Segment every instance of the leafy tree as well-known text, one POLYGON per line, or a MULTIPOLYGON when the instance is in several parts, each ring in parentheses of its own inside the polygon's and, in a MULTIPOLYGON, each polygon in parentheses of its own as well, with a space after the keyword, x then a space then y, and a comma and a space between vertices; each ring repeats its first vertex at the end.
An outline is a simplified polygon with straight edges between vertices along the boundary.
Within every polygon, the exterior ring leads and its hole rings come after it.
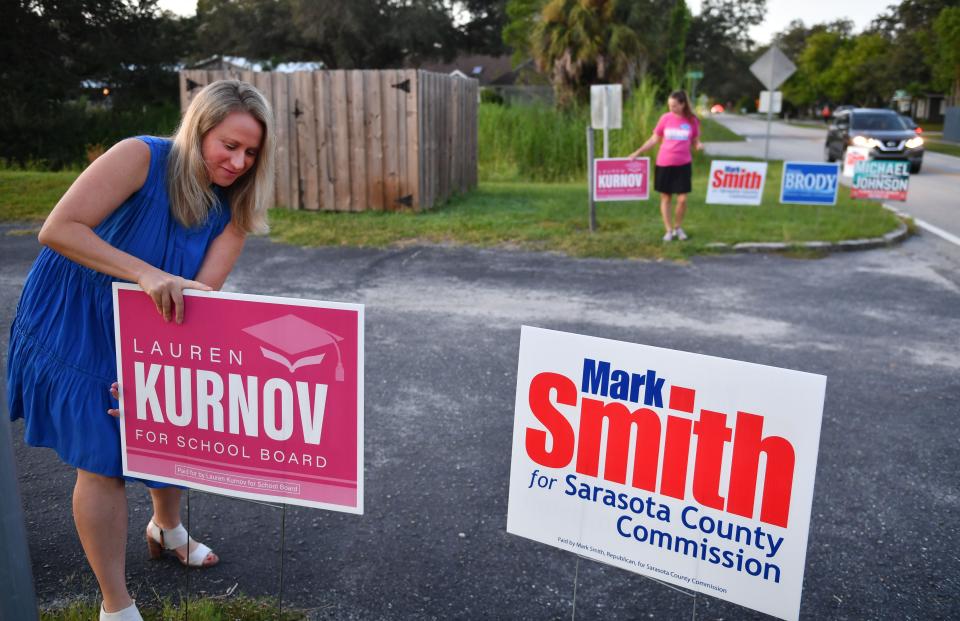
POLYGON ((703 0, 700 13, 691 20, 686 57, 688 64, 702 68, 704 76, 701 86, 702 90, 723 101, 736 102, 746 96, 752 101, 761 87, 749 71, 749 67, 754 59, 754 42, 749 38, 748 29, 763 22, 766 9, 766 0, 703 0))
POLYGON ((507 21, 502 33, 502 39, 505 45, 512 50, 512 58, 514 65, 519 64, 532 56, 531 43, 533 31, 540 18, 547 0, 508 0, 505 7, 507 21))
MULTIPOLYGON (((776 36, 775 40, 787 56, 792 58, 797 66, 797 71, 783 86, 784 97, 795 106, 800 107, 819 105, 832 97, 827 92, 836 93, 836 77, 831 68, 837 55, 851 40, 852 22, 847 20, 840 20, 827 24, 818 24, 806 29, 801 22, 795 21, 783 32, 776 36)), ((843 95, 834 102, 847 101, 843 95)))
POLYGON ((459 4, 470 18, 459 29, 461 33, 460 49, 474 53, 496 55, 501 55, 508 51, 501 34, 507 22, 506 0, 460 0, 459 4))
POLYGON ((638 36, 642 50, 637 60, 637 79, 650 74, 660 86, 666 89, 676 85, 667 77, 667 65, 682 66, 684 62, 690 18, 690 14, 683 0, 618 0, 616 4, 616 19, 632 29, 638 36))
POLYGON ((4 61, 0 67, 0 106, 5 111, 0 117, 0 158, 21 163, 39 160, 52 167, 75 163, 83 157, 85 145, 108 141, 102 133, 96 134, 93 128, 133 127, 134 131, 148 131, 142 110, 165 102, 172 108, 177 100, 177 81, 173 66, 181 58, 189 37, 189 23, 158 11, 155 0, 132 1, 92 0, 18 0, 6 3, 0 28, 0 52, 4 61), (113 109, 88 109, 86 98, 104 87, 109 88, 113 109), (139 118, 129 119, 134 110, 139 118))
POLYGON ((853 39, 850 44, 841 47, 826 75, 826 91, 829 98, 836 102, 842 101, 862 106, 883 106, 889 101, 897 87, 897 78, 887 70, 887 59, 890 49, 890 42, 877 33, 864 33, 853 39))
POLYGON ((186 38, 181 22, 159 12, 155 0, 117 2, 109 0, 18 0, 6 5, 0 29, 0 49, 4 61, 0 68, 0 99, 34 113, 38 107, 76 98, 82 91, 82 80, 102 81, 117 89, 118 103, 125 98, 137 105, 163 96, 155 85, 178 59, 186 38))
POLYGON ((531 42, 533 57, 539 69, 550 74, 558 105, 565 107, 577 102, 586 102, 589 97, 589 85, 596 83, 612 83, 623 82, 629 76, 632 65, 640 49, 639 40, 631 29, 614 20, 614 0, 550 0, 544 8, 540 19, 533 28, 531 42))
POLYGON ((881 35, 890 43, 885 62, 886 75, 893 75, 898 88, 903 88, 914 94, 923 94, 936 89, 934 73, 936 65, 937 52, 936 36, 933 30, 934 21, 943 9, 956 5, 956 0, 902 0, 899 4, 889 6, 886 12, 878 17, 871 26, 870 32, 881 35))
POLYGON ((232 54, 252 58, 278 61, 295 60, 318 60, 333 68, 381 68, 401 66, 406 62, 439 57, 452 59, 464 42, 463 34, 455 28, 450 8, 441 0, 280 0, 200 0, 198 4, 197 25, 198 47, 206 54, 232 54))
POLYGON ((934 21, 933 27, 936 37, 936 54, 932 59, 931 64, 934 68, 934 74, 939 86, 945 91, 950 91, 951 105, 960 105, 960 6, 944 8, 934 21))
POLYGON ((677 79, 684 74, 687 41, 691 20, 691 15, 684 0, 678 0, 674 4, 669 16, 667 35, 666 57, 665 61, 664 72, 668 80, 668 88, 675 89, 681 82, 677 79))
POLYGON ((197 56, 232 55, 265 60, 312 59, 316 53, 305 50, 293 21, 294 9, 293 0, 198 0, 195 31, 197 56))

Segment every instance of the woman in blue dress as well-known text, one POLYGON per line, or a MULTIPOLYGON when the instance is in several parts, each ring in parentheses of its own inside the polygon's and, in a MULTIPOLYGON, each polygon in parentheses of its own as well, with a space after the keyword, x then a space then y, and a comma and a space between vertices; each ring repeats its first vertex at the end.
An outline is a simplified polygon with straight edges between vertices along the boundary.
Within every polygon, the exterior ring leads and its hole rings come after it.
MULTIPOLYGON (((64 462, 78 469, 73 496, 73 513, 80 541, 102 591, 101 620, 138 620, 142 619, 127 589, 124 564, 127 533, 127 503, 121 462, 118 412, 112 399, 117 395, 111 285, 116 280, 138 283, 154 302, 164 320, 182 322, 185 313, 183 289, 214 290, 221 287, 242 250, 247 233, 266 231, 266 211, 272 200, 274 134, 272 112, 261 92, 240 81, 219 81, 205 87, 194 97, 172 139, 143 137, 122 140, 90 165, 75 181, 48 216, 38 236, 43 247, 27 278, 11 331, 8 365, 8 399, 12 419, 24 417, 26 443, 55 449, 64 462)), ((220 560, 207 546, 190 539, 180 521, 181 489, 147 481, 155 511, 145 531, 151 557, 170 551, 190 567, 210 567, 220 560)))

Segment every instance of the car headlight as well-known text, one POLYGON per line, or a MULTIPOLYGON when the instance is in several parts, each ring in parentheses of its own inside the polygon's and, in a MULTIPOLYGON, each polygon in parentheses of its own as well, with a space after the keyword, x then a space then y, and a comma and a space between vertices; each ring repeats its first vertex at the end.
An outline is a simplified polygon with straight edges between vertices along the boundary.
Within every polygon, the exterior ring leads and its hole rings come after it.
POLYGON ((857 135, 852 138, 852 143, 854 146, 872 148, 880 146, 883 143, 873 138, 869 138, 862 136, 857 135))
POLYGON ((924 143, 923 139, 919 136, 908 139, 906 145, 907 148, 914 149, 919 147, 923 145, 924 143))

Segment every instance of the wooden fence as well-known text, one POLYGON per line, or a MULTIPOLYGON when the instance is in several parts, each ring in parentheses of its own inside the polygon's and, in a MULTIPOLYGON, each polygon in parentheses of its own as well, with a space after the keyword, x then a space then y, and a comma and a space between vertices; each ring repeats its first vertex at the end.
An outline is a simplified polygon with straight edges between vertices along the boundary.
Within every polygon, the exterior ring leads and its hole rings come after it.
POLYGON ((201 87, 220 79, 241 79, 254 85, 264 93, 273 106, 277 122, 276 205, 296 209, 341 211, 394 210, 404 207, 427 210, 455 194, 465 192, 477 185, 477 139, 478 81, 418 70, 343 70, 287 73, 265 72, 185 70, 180 72, 181 109, 185 108, 201 87))

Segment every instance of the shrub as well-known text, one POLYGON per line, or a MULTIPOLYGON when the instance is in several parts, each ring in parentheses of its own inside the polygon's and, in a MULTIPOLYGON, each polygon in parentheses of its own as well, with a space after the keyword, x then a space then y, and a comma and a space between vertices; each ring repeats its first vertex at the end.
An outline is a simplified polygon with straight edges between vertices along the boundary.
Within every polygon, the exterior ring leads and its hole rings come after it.
MULTIPOLYGON (((507 106, 481 103, 479 114, 479 165, 481 178, 491 180, 565 181, 584 180, 586 176, 586 128, 589 122, 589 108, 582 106, 562 111, 543 103, 518 104, 507 106)), ((634 89, 624 103, 622 129, 610 131, 609 153, 611 157, 626 156, 642 144, 649 136, 664 106, 656 101, 656 88, 647 80, 634 89)), ((602 133, 596 132, 595 155, 602 155, 602 133)))
POLYGON ((11 110, 8 115, 0 117, 0 161, 7 167, 40 170, 57 170, 84 167, 97 153, 98 149, 108 148, 123 138, 142 134, 157 135, 170 135, 179 121, 179 107, 174 104, 160 104, 128 110, 113 110, 88 106, 84 99, 52 106, 40 115, 33 111, 11 110))

